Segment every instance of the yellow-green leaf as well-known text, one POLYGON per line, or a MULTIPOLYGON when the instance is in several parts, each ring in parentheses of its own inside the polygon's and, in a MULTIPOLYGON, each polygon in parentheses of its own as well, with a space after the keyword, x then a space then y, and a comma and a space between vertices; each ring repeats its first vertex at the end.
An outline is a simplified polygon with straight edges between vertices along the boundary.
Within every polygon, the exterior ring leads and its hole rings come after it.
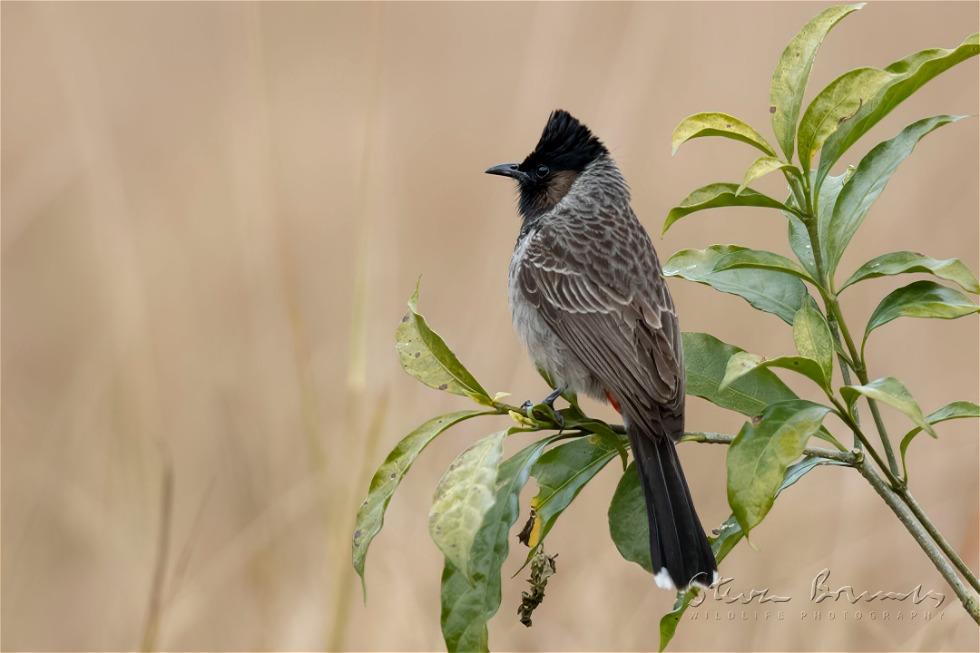
POLYGON ((802 174, 797 167, 774 156, 764 155, 753 162, 745 174, 742 182, 736 191, 737 196, 751 183, 757 179, 777 170, 787 170, 798 176, 802 174))
POLYGON ((828 388, 828 382, 820 365, 815 361, 809 358, 801 356, 786 356, 769 359, 745 352, 739 352, 730 358, 726 367, 725 375, 718 390, 723 390, 735 381, 751 371, 761 368, 779 368, 791 370, 809 378, 822 388, 828 388))
POLYGON ((871 400, 880 401, 893 407, 900 411, 910 418, 915 425, 925 430, 931 435, 935 437, 935 433, 930 424, 925 420, 920 407, 904 385, 894 377, 884 377, 863 385, 843 386, 840 393, 852 408, 859 396, 864 396, 871 400))
POLYGON ((676 222, 688 214, 708 209, 731 206, 748 206, 781 209, 789 211, 790 209, 780 202, 754 190, 746 188, 740 194, 736 195, 737 185, 730 183, 715 183, 700 188, 692 192, 677 206, 671 209, 666 217, 662 232, 664 233, 676 222))
POLYGON ((751 145, 770 155, 775 155, 775 151, 757 131, 739 119, 724 113, 716 112, 706 112, 692 115, 685 118, 677 125, 672 136, 672 155, 685 142, 694 138, 710 136, 718 136, 737 140, 751 145))
POLYGON ((842 18, 863 7, 864 3, 829 7, 808 22, 788 44, 782 54, 773 74, 770 91, 770 108, 773 130, 787 159, 792 159, 796 125, 810 71, 818 49, 827 34, 842 18))
POLYGON ((462 453, 451 465, 437 485, 433 502, 429 515, 429 534, 447 559, 466 577, 470 578, 469 567, 470 553, 474 540, 486 514, 493 506, 495 501, 497 474, 503 451, 503 441, 508 431, 501 431, 482 439, 462 453))
POLYGON ((441 337, 429 327, 424 318, 417 310, 419 288, 417 287, 409 300, 407 313, 396 330, 396 348, 402 368, 409 374, 430 387, 470 398, 484 405, 492 405, 492 399, 449 348, 441 337))
POLYGON ((800 457, 809 438, 816 433, 830 408, 804 400, 792 400, 775 404, 766 409, 760 418, 746 423, 729 447, 727 458, 729 504, 744 533, 748 534, 768 513, 779 490, 789 465, 800 457))
POLYGON ((833 368, 834 341, 827 321, 812 299, 805 302, 794 318, 793 327, 794 342, 800 355, 817 362, 823 373, 824 387, 829 387, 831 381, 833 368))
POLYGON ((957 64, 977 55, 980 51, 978 43, 978 33, 968 36, 956 49, 930 49, 917 52, 887 66, 884 70, 893 76, 888 82, 870 101, 866 101, 851 119, 844 122, 825 142, 821 150, 820 162, 813 188, 819 189, 831 168, 852 145, 899 104, 930 80, 957 64))
POLYGON ((353 564, 364 585, 364 570, 369 546, 382 527, 386 509, 402 479, 423 449, 437 436, 457 423, 476 416, 490 414, 484 411, 474 410, 466 410, 440 416, 427 421, 403 438, 389 454, 373 476, 366 499, 362 503, 357 514, 353 536, 353 564))
POLYGON ((843 74, 818 93, 805 112, 799 126, 798 135, 799 160, 804 171, 808 172, 813 158, 824 142, 839 126, 851 119, 864 104, 872 99, 885 84, 895 78, 894 74, 875 68, 859 68, 843 74))

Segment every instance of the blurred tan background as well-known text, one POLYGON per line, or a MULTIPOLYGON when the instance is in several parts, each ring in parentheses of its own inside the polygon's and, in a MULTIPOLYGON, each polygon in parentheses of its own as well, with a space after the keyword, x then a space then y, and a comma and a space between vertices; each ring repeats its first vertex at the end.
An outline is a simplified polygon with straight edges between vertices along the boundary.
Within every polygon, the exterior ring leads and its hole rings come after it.
MULTIPOLYGON (((768 78, 785 43, 822 4, 25 4, 2 5, 2 446, 2 645, 4 649, 266 649, 439 650, 439 554, 427 537, 426 517, 433 486, 452 457, 477 436, 506 425, 504 418, 466 424, 437 440, 408 474, 368 559, 366 606, 350 568, 350 530, 373 469, 401 436, 430 415, 466 407, 466 401, 427 389, 399 371, 391 336, 418 275, 423 274, 422 310, 489 390, 510 391, 518 402, 545 393, 510 328, 504 276, 518 226, 510 184, 481 173, 490 164, 522 158, 534 145, 549 111, 564 106, 588 123, 611 147, 633 188, 635 209, 654 234, 668 209, 695 187, 713 181, 737 181, 757 153, 738 143, 714 139, 692 142, 670 158, 670 130, 687 114, 710 109, 733 113, 769 135, 768 78), (161 592, 153 591, 166 469, 172 470, 171 530, 161 592)), ((794 599, 786 604, 738 608, 712 601, 678 629, 675 650, 977 650, 977 629, 904 529, 858 475, 831 468, 818 470, 784 496, 754 538, 758 551, 742 545, 722 565, 737 591, 764 587, 794 599), (822 620, 803 619, 812 577, 827 566, 834 586, 905 592, 917 585, 948 595, 940 617, 854 621, 854 606, 821 604, 822 620)), ((498 650, 639 650, 657 647, 657 621, 674 600, 618 555, 608 536, 605 510, 620 473, 612 463, 565 514, 548 540, 560 563, 530 630, 515 615, 524 578, 505 581, 502 609, 491 623, 491 645, 498 650)), ((879 253, 908 248, 978 266, 978 120, 974 118, 932 133, 898 171, 841 264, 842 275, 879 253)), ((874 3, 836 27, 817 58, 809 95, 849 67, 886 64, 917 49, 955 46, 979 24, 977 3, 874 3)), ((972 318, 948 322, 900 319, 877 332, 868 349, 873 376, 900 376, 926 408, 978 396, 978 325, 972 318)), ((963 420, 942 425, 938 442, 922 437, 912 445, 911 482, 922 504, 975 570, 978 564, 978 424, 963 420)), ((699 285, 671 281, 684 330, 704 331, 769 357, 791 351, 791 334, 779 320, 699 285)), ((656 242, 663 258, 681 248, 731 242, 788 253, 783 219, 772 211, 733 208, 692 216, 656 242)), ((978 112, 978 67, 975 58, 933 81, 874 130, 848 161, 921 116, 978 112)), ((681 452, 707 527, 727 517, 723 448, 684 444, 681 452)), ((905 279, 871 281, 845 293, 844 306, 858 330, 878 299, 905 279)), ((691 399, 688 428, 736 432, 740 418, 691 399)), ((904 433, 907 423, 886 410, 893 435, 904 433)), ((781 195, 780 182, 766 178, 758 186, 781 195)), ((504 566, 507 577, 519 567, 519 552, 504 566)))

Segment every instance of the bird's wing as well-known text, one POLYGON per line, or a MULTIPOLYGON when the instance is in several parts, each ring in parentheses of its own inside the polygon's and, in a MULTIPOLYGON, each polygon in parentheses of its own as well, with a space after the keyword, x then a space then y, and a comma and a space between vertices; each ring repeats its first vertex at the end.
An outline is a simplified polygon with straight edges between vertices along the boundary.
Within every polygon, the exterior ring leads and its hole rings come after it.
POLYGON ((617 220, 619 229, 611 235, 585 229, 570 229, 560 223, 543 226, 531 235, 518 273, 520 289, 563 343, 575 352, 582 362, 619 401, 634 404, 633 417, 657 419, 663 431, 676 436, 683 428, 684 377, 676 316, 651 243, 640 225, 633 217, 623 230, 623 219, 617 220))

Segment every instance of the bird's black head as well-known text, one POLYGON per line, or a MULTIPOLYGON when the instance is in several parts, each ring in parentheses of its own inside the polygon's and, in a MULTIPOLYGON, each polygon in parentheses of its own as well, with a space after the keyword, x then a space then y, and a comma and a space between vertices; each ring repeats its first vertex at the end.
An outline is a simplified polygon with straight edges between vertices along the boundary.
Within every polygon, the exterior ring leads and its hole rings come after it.
POLYGON ((608 150, 596 136, 583 124, 566 111, 558 110, 552 112, 536 147, 521 163, 501 164, 488 169, 486 173, 512 177, 518 181, 520 194, 519 209, 525 220, 546 212, 555 206, 568 191, 579 174, 593 161, 608 154, 608 150))

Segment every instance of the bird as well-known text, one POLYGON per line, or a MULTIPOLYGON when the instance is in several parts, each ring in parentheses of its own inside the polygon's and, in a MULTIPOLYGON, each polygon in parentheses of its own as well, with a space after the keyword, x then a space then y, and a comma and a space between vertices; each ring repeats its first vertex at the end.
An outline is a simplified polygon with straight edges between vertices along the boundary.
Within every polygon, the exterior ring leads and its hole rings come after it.
POLYGON ((535 365, 553 381, 554 390, 544 401, 550 408, 562 393, 581 393, 611 404, 623 419, 644 494, 649 527, 649 547, 656 585, 667 590, 685 590, 692 586, 709 587, 718 581, 717 564, 700 521, 674 445, 684 432, 685 370, 677 314, 651 239, 632 209, 629 186, 606 146, 588 127, 565 110, 553 110, 533 151, 520 162, 495 165, 484 172, 516 180, 521 227, 509 267, 508 293, 513 324, 535 365))

